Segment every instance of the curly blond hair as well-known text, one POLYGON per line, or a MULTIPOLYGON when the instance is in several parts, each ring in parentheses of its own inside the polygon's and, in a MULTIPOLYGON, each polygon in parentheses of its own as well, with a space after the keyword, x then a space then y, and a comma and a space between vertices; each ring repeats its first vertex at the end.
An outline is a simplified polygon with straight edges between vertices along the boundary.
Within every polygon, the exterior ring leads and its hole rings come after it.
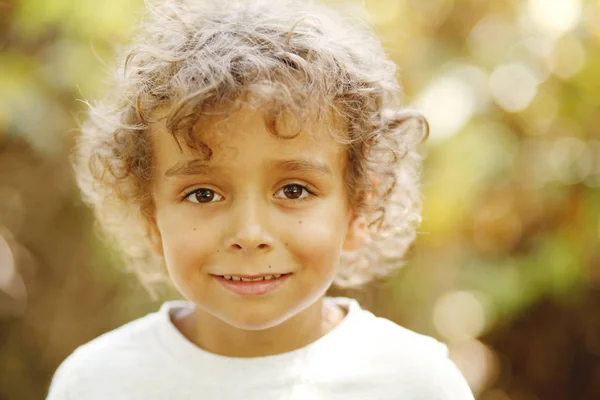
MULTIPOLYGON (((148 130, 159 110, 169 109, 165 125, 180 145, 195 148, 202 145, 192 135, 193 125, 203 116, 218 110, 226 112, 248 94, 263 100, 265 124, 277 135, 277 118, 284 112, 293 112, 305 121, 310 109, 333 110, 343 121, 347 131, 337 137, 347 148, 348 165, 345 175, 350 198, 368 222, 371 236, 363 250, 343 255, 334 284, 339 287, 354 287, 386 274, 400 266, 421 222, 420 175, 422 159, 416 147, 428 134, 427 122, 419 114, 401 107, 401 92, 394 63, 388 59, 379 41, 366 23, 305 1, 219 1, 179 0, 147 5, 148 11, 107 95, 90 108, 89 118, 83 126, 76 152, 75 167, 79 184, 85 199, 93 208, 102 229, 129 257, 130 264, 147 288, 166 278, 164 260, 153 253, 148 242, 148 222, 154 209, 150 184, 152 177, 152 150, 148 130)), ((316 112, 316 119, 326 119, 329 112, 316 112)))

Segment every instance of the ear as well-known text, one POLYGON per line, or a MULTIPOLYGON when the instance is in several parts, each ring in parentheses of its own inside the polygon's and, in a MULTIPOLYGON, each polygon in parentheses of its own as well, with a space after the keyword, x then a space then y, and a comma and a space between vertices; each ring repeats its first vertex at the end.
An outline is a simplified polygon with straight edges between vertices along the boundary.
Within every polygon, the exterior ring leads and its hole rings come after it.
POLYGON ((362 216, 355 216, 350 220, 348 228, 345 239, 341 248, 345 251, 351 252, 356 251, 362 248, 366 243, 368 239, 370 234, 367 220, 362 216))
POLYGON ((154 216, 152 216, 146 219, 146 236, 149 243, 151 249, 158 255, 162 257, 164 256, 161 234, 155 219, 154 216))

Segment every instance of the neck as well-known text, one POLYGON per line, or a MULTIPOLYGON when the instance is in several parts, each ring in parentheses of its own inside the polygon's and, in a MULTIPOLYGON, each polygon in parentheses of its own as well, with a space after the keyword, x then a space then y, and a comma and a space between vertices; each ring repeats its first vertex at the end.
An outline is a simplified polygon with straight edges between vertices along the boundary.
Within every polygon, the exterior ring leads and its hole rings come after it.
POLYGON ((337 326, 344 316, 343 311, 337 307, 333 308, 320 299, 299 313, 280 324, 264 330, 245 330, 234 327, 214 316, 196 307, 195 311, 174 321, 179 330, 192 342, 205 350, 216 354, 233 357, 258 357, 279 354, 292 351, 305 346, 315 341, 337 326))

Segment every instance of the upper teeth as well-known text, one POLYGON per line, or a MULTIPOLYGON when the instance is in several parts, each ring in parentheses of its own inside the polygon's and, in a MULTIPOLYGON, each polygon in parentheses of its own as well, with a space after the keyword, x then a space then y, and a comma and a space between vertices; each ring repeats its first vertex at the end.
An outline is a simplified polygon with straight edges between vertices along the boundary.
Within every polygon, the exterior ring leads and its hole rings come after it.
POLYGON ((251 278, 245 278, 237 276, 230 276, 224 275, 223 277, 226 279, 236 281, 244 281, 248 282, 253 281, 258 281, 275 279, 279 278, 283 274, 273 274, 275 275, 270 275, 262 277, 255 278, 249 279, 251 278))

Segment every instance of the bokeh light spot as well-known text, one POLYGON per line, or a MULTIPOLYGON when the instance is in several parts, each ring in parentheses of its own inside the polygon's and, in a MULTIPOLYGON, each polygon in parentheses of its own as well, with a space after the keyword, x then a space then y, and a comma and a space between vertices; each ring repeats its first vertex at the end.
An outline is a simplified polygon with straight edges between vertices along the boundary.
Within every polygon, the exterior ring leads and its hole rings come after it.
POLYGON ((438 332, 448 340, 452 342, 475 338, 483 332, 485 325, 485 312, 483 304, 477 296, 470 292, 466 291, 456 291, 441 296, 435 303, 433 314, 433 322, 438 332))
POLYGON ((10 290, 7 290, 12 283, 12 282, 16 273, 16 269, 15 260, 10 247, 6 239, 0 234, 0 290, 7 292, 10 290))
POLYGON ((566 36, 557 42, 550 60, 550 67, 554 75, 564 79, 568 79, 574 76, 582 69, 585 64, 585 51, 581 43, 578 39, 571 36, 566 36))
POLYGON ((586 176, 585 184, 590 187, 600 187, 600 140, 590 140, 588 146, 588 147, 593 164, 587 177, 586 176))
POLYGON ((549 34, 560 35, 574 28, 579 22, 581 18, 582 8, 582 0, 529 0, 529 9, 533 22, 549 34))
POLYGON ((370 14, 373 23, 380 26, 383 26, 391 24, 397 21, 399 17, 403 12, 403 2, 388 0, 380 0, 374 1, 363 1, 370 14))
POLYGON ((497 356, 492 349, 489 348, 478 340, 470 340, 450 347, 450 357, 462 373, 470 387, 473 393, 477 396, 490 386, 495 381, 499 374, 500 367, 500 363, 497 356))
POLYGON ((530 104, 537 94, 537 77, 525 64, 518 62, 508 64, 497 67, 490 77, 490 87, 492 95, 499 106, 510 112, 517 112, 523 110, 530 104))
POLYGON ((438 78, 429 84, 417 98, 416 107, 421 110, 429 122, 431 130, 430 138, 434 141, 444 139, 453 135, 462 129, 470 119, 475 109, 476 103, 476 95, 470 85, 462 79, 456 76, 449 75, 438 78))
POLYGON ((582 140, 569 136, 557 139, 554 143, 548 155, 548 161, 554 174, 555 179, 560 182, 567 185, 581 183, 592 172, 593 162, 592 155, 587 145, 582 140))

